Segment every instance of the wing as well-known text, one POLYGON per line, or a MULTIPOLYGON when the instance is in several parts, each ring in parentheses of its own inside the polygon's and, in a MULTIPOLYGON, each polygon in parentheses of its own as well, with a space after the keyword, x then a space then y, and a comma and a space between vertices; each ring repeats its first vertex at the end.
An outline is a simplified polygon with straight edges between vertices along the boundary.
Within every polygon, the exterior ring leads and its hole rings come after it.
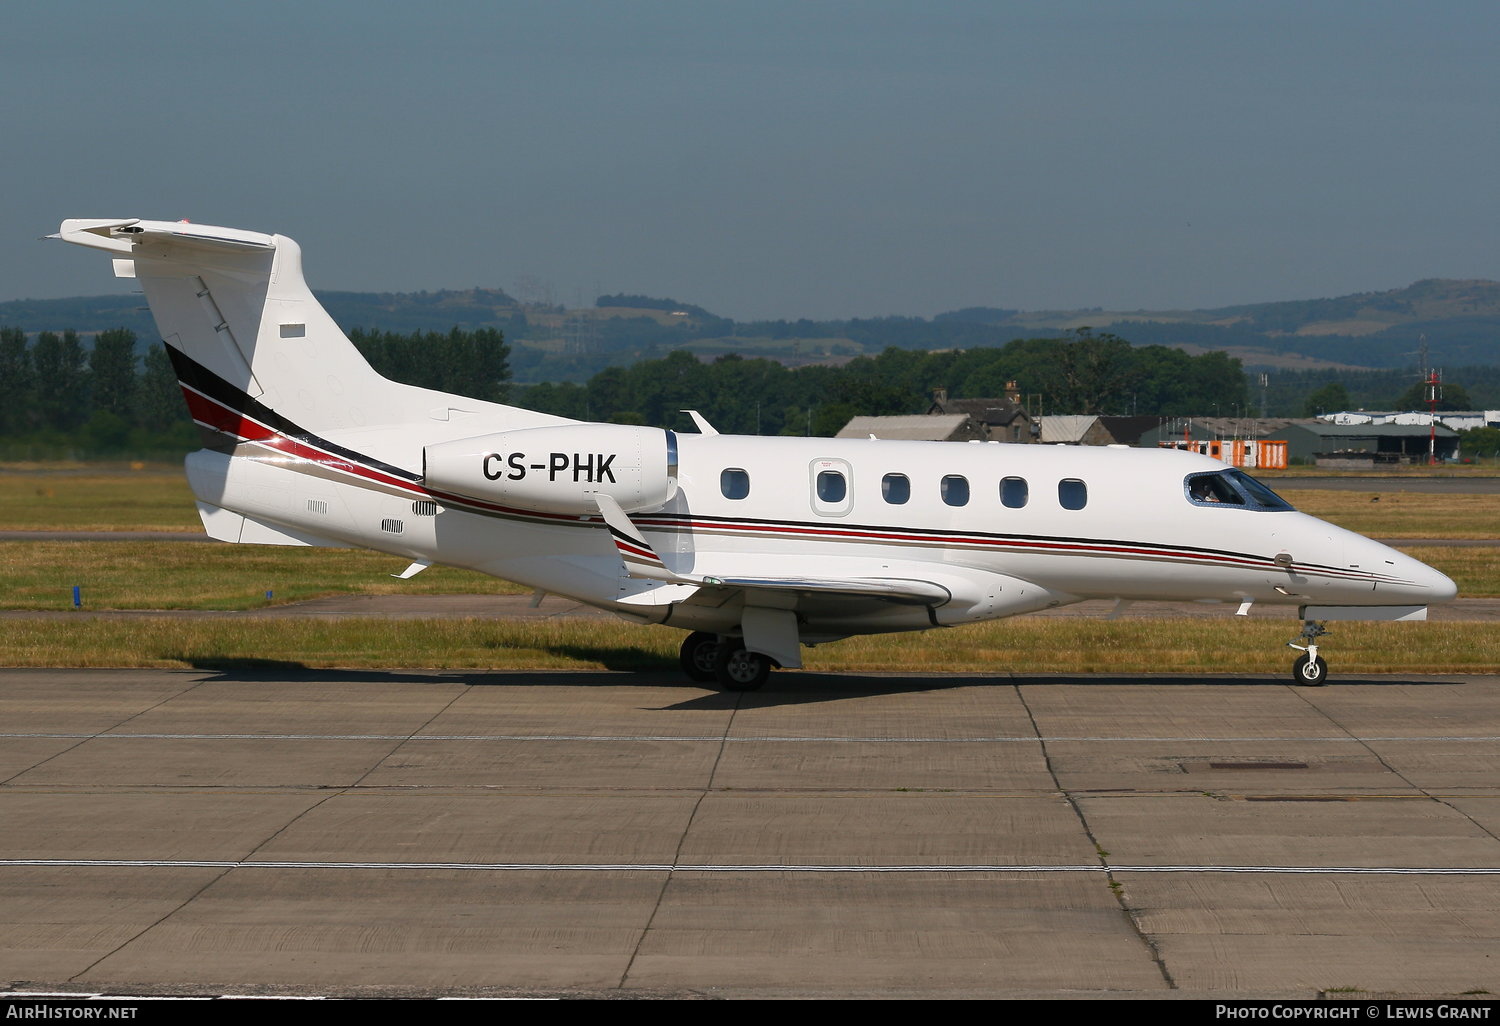
POLYGON ((707 575, 679 574, 669 569, 614 499, 602 493, 595 493, 594 500, 609 529, 628 576, 703 587, 718 587, 756 591, 771 591, 876 598, 913 605, 942 605, 953 597, 948 588, 935 582, 908 578, 866 577, 833 578, 809 576, 747 575, 707 575))

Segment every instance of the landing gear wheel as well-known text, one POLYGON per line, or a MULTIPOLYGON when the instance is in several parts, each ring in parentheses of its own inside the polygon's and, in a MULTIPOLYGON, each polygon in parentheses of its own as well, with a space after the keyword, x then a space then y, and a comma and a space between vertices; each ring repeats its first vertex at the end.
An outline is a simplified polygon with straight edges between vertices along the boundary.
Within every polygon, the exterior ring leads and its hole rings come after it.
POLYGON ((768 678, 771 667, 771 659, 763 654, 747 650, 742 639, 727 639, 718 646, 715 663, 715 675, 722 688, 727 691, 752 691, 760 688, 768 678))
POLYGON ((717 634, 698 631, 691 633, 682 644, 679 657, 682 670, 691 680, 702 683, 716 680, 716 661, 720 643, 717 634))
POLYGON ((1293 678, 1296 683, 1306 686, 1322 686, 1327 680, 1327 664, 1318 654, 1318 638, 1330 634, 1320 622, 1305 619, 1300 637, 1288 642, 1288 646, 1303 652, 1294 662, 1293 678))
POLYGON ((1307 686, 1321 686, 1326 683, 1327 675, 1327 663, 1320 657, 1303 654, 1294 662, 1293 673, 1293 679, 1299 684, 1307 686))

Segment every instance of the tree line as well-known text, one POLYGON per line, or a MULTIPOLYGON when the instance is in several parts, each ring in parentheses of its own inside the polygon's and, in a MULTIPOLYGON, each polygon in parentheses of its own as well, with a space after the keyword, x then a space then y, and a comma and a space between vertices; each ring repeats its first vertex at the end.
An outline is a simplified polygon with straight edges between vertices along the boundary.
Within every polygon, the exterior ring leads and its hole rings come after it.
MULTIPOLYGON (((156 343, 139 353, 136 333, 122 327, 99 332, 88 347, 77 331, 39 332, 33 340, 21 327, 0 327, 0 459, 48 459, 78 457, 114 457, 175 458, 198 444, 198 435, 189 417, 165 346, 156 343)), ((408 335, 379 331, 352 331, 351 339, 379 373, 392 379, 494 402, 507 401, 509 384, 508 348, 500 331, 489 327, 466 332, 456 328, 447 333, 417 332, 408 335)))
MULTIPOLYGON (((1116 335, 1081 329, 1064 338, 1016 339, 1002 346, 934 351, 888 348, 877 356, 791 368, 773 360, 728 354, 706 363, 685 350, 597 372, 585 383, 511 384, 510 347, 497 328, 454 329, 446 333, 352 330, 349 337, 379 373, 394 380, 581 420, 683 427, 682 409, 698 409, 724 433, 833 435, 856 415, 925 414, 937 388, 956 398, 999 398, 1014 381, 1031 414, 1136 414, 1169 417, 1253 414, 1258 398, 1238 360, 1217 351, 1198 355, 1160 346, 1134 346, 1116 335)), ((157 458, 179 455, 198 444, 165 349, 157 344, 139 354, 135 333, 122 328, 99 332, 88 346, 76 331, 42 332, 31 338, 19 327, 0 328, 0 457, 14 459, 128 455, 157 458)), ((1354 406, 1396 408, 1411 380, 1397 372, 1345 373, 1333 380, 1327 371, 1273 374, 1277 394, 1274 415, 1306 415, 1354 406), (1379 403, 1357 401, 1384 389, 1392 393, 1379 403)), ((1471 405, 1456 382, 1446 390, 1444 407, 1471 405)), ((1481 393, 1489 392, 1489 380, 1475 379, 1481 393)))
POLYGON ((1134 347, 1117 336, 1080 329, 1065 339, 1023 339, 999 347, 931 352, 890 348, 874 357, 858 357, 841 366, 817 365, 790 368, 770 359, 747 359, 731 353, 706 364, 686 351, 598 372, 586 384, 546 383, 526 387, 517 401, 527 408, 577 419, 676 426, 680 409, 698 409, 725 433, 833 435, 854 416, 920 414, 929 408, 933 391, 942 387, 954 398, 1004 396, 1008 382, 1016 382, 1033 413, 1204 415, 1246 407, 1246 379, 1239 361, 1216 352, 1195 356, 1162 347, 1134 347))

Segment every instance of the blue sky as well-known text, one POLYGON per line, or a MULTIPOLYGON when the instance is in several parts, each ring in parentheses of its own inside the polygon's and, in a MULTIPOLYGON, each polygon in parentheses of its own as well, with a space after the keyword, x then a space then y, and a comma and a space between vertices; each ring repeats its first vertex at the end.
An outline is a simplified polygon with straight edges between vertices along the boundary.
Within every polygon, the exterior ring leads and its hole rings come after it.
POLYGON ((34 241, 66 217, 145 216, 280 232, 299 239, 314 288, 375 291, 545 284, 569 306, 609 291, 671 296, 735 318, 926 315, 963 306, 1173 308, 1328 296, 1398 287, 1424 277, 1500 278, 1500 204, 1494 183, 1500 162, 1500 5, 1484 2, 958 2, 455 2, 143 3, 13 0, 0 11, 5 217, 0 242, 0 300, 116 292, 107 263, 73 247, 34 241))

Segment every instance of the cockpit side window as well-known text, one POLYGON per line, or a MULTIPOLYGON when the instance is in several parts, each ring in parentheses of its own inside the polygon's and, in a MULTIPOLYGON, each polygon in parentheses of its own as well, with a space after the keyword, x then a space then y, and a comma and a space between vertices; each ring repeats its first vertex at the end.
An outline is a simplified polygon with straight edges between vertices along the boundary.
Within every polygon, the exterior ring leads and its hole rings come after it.
POLYGON ((1293 510, 1292 506, 1266 486, 1238 469, 1229 469, 1224 471, 1190 475, 1184 481, 1185 493, 1190 502, 1196 505, 1234 507, 1268 511, 1293 510))
POLYGON ((1193 476, 1187 479, 1187 495, 1194 504, 1205 505, 1228 505, 1245 506, 1245 499, 1228 481, 1225 474, 1221 472, 1193 476))
POLYGON ((1267 486, 1250 475, 1238 469, 1233 469, 1226 472, 1225 476, 1234 482, 1242 492, 1248 496, 1252 503, 1263 509, 1270 510, 1294 510, 1293 506, 1267 486))

